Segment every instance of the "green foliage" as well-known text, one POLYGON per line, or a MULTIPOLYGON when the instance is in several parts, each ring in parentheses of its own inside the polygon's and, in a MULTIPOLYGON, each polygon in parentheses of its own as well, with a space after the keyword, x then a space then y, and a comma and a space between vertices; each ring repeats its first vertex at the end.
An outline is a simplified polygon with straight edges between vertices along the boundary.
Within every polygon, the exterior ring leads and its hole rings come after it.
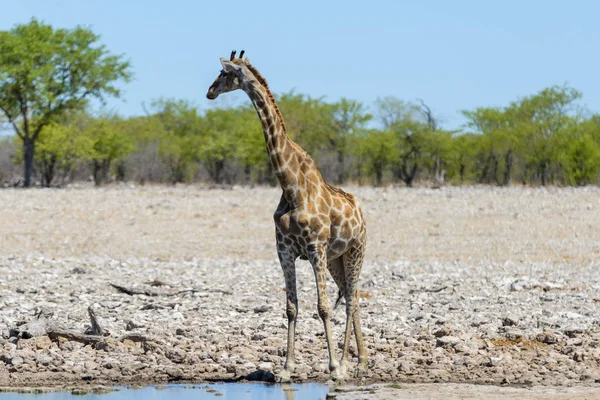
POLYGON ((558 166, 557 162, 561 137, 574 129, 578 122, 571 114, 574 110, 576 100, 581 99, 581 93, 572 88, 555 86, 545 89, 534 95, 527 97, 510 106, 515 109, 514 114, 518 120, 517 125, 524 135, 523 139, 527 144, 526 162, 532 169, 532 180, 539 180, 541 184, 545 185, 554 178, 558 166))
POLYGON ((479 150, 476 157, 480 173, 478 179, 480 183, 490 183, 495 182, 508 185, 510 181, 516 143, 518 142, 517 137, 520 131, 515 117, 515 113, 513 109, 490 108, 478 108, 472 111, 463 111, 463 115, 468 119, 467 127, 483 137, 479 142, 479 150), (500 170, 504 170, 501 178, 500 170))
POLYGON ((56 174, 59 173, 64 178, 73 171, 78 160, 87 158, 91 156, 92 143, 90 139, 79 132, 71 125, 64 124, 60 124, 53 122, 42 129, 38 139, 37 148, 35 155, 35 165, 41 176, 43 186, 49 187, 53 181, 56 174))
MULTIPOLYGON (((85 121, 83 134, 88 139, 91 146, 89 154, 86 157, 91 163, 94 181, 96 185, 100 185, 104 183, 108 182, 112 166, 135 148, 130 138, 123 133, 121 121, 116 118, 110 118, 104 117, 85 121)), ((117 175, 123 175, 122 171, 117 171, 117 175)))
MULTIPOLYGON (((430 182, 437 187, 447 180, 454 184, 477 183, 509 185, 516 181, 525 184, 550 184, 589 185, 600 181, 600 115, 583 116, 576 105, 581 93, 567 87, 551 87, 502 107, 482 107, 462 112, 467 119, 464 131, 446 131, 425 102, 409 103, 393 97, 378 99, 373 114, 368 113, 362 103, 347 99, 331 102, 292 92, 279 96, 279 104, 290 136, 316 159, 324 176, 341 184, 349 181, 379 185, 400 181, 409 186, 419 182, 430 182)), ((51 118, 38 133, 35 165, 44 186, 58 181, 84 165, 91 167, 96 184, 102 184, 115 175, 118 179, 135 176, 140 180, 182 182, 207 178, 216 183, 273 183, 260 122, 250 105, 201 112, 190 102, 173 99, 160 99, 152 102, 146 115, 124 119, 113 116, 91 116, 76 108, 51 118), (139 172, 131 175, 132 168, 139 172)), ((38 127, 43 116, 31 114, 26 123, 38 127)), ((25 133, 25 118, 12 122, 25 133)), ((20 156, 23 161, 26 147, 22 146, 20 156)))
POLYGON ((443 184, 447 166, 450 163, 454 149, 453 143, 452 132, 439 129, 434 130, 426 130, 422 138, 423 144, 422 150, 424 154, 423 160, 423 164, 429 171, 436 185, 440 185, 443 184))
POLYGON ((357 101, 342 98, 339 102, 333 103, 329 108, 331 115, 330 119, 332 123, 331 129, 326 130, 327 138, 329 142, 329 149, 336 153, 338 166, 337 183, 343 183, 347 178, 347 171, 346 158, 350 151, 349 147, 352 137, 356 135, 364 129, 368 121, 372 120, 372 115, 366 113, 363 104, 357 101))
POLYGON ((461 184, 474 180, 475 172, 475 162, 482 136, 468 133, 454 134, 451 144, 451 149, 449 153, 448 168, 448 175, 453 179, 454 183, 461 184))
POLYGON ((561 144, 558 159, 564 169, 566 181, 571 185, 578 185, 583 186, 597 181, 600 167, 600 127, 593 120, 587 120, 565 137, 561 144))
POLYGON ((23 152, 25 167, 25 185, 29 187, 35 151, 35 144, 43 128, 52 122, 56 122, 69 111, 83 110, 89 98, 96 98, 102 101, 106 95, 118 96, 120 92, 116 84, 119 80, 128 81, 131 76, 128 62, 122 60, 121 56, 111 55, 104 46, 98 44, 99 37, 86 28, 78 27, 71 30, 63 29, 56 29, 33 18, 29 24, 18 25, 9 31, 0 31, 0 109, 14 128, 18 136, 23 142, 23 152))
POLYGON ((197 160, 197 148, 201 142, 202 124, 202 119, 196 108, 186 101, 179 101, 172 99, 160 99, 152 102, 152 107, 156 112, 147 119, 154 126, 160 142, 159 147, 159 154, 169 168, 169 178, 172 183, 185 182, 190 180, 193 173, 193 168, 197 160))
POLYGON ((388 96, 383 98, 377 98, 375 103, 376 113, 375 112, 376 119, 380 122, 384 129, 390 128, 404 121, 415 121, 419 119, 419 111, 417 106, 411 103, 408 103, 392 96, 388 96))
POLYGON ((300 94, 289 92, 278 97, 278 102, 280 110, 284 117, 287 131, 291 138, 303 146, 304 149, 314 156, 319 152, 330 147, 330 139, 335 136, 331 108, 322 98, 316 99, 300 94))
POLYGON ((420 168, 423 166, 424 148, 427 138, 427 134, 431 131, 431 127, 424 121, 417 105, 410 103, 404 102, 393 97, 387 97, 383 99, 377 99, 376 103, 377 107, 376 115, 384 128, 390 130, 396 137, 395 143, 397 147, 398 160, 392 166, 393 175, 395 180, 402 180, 407 186, 412 186, 420 168))
POLYGON ((362 171, 374 177, 374 183, 378 186, 382 184, 385 168, 394 163, 398 158, 398 139, 394 132, 390 130, 365 130, 359 132, 352 142, 353 148, 353 154, 357 156, 359 168, 359 181, 362 176, 362 171))
POLYGON ((212 180, 216 183, 221 184, 225 178, 224 174, 226 162, 234 157, 236 153, 236 139, 238 136, 239 130, 245 127, 237 125, 237 116, 240 110, 217 109, 206 111, 204 119, 204 131, 202 137, 202 144, 198 149, 198 156, 205 166, 212 180))
MULTIPOLYGON (((573 185, 573 174, 566 169, 566 147, 574 146, 570 139, 578 129, 582 119, 576 115, 576 102, 582 95, 573 88, 553 86, 545 89, 536 94, 521 99, 503 108, 480 108, 470 111, 462 111, 468 119, 467 128, 479 135, 477 150, 473 159, 475 171, 479 171, 476 181, 483 183, 496 183, 508 186, 516 176, 523 184, 528 182, 546 184, 562 179, 573 185)), ((583 139, 579 138, 575 140, 581 148, 583 139)), ((592 145, 592 140, 586 140, 587 145, 592 145)))
POLYGON ((264 137, 260 123, 253 108, 241 108, 232 112, 236 112, 236 120, 235 127, 233 131, 234 157, 240 163, 244 173, 244 180, 246 184, 252 181, 254 172, 254 180, 263 181, 268 169, 269 161, 265 149, 264 137))

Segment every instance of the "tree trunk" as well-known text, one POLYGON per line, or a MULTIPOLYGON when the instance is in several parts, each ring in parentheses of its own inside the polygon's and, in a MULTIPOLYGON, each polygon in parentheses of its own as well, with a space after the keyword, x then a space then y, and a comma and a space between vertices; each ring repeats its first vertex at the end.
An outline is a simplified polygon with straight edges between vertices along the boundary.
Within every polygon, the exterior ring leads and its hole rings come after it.
POLYGON ((494 155, 493 160, 490 181, 489 181, 491 184, 492 180, 493 179, 497 184, 499 183, 498 174, 498 167, 499 163, 497 157, 495 156, 494 155))
POLYGON ((31 185, 31 179, 33 172, 34 164, 35 142, 33 139, 27 137, 23 139, 23 145, 24 167, 24 187, 29 188, 31 185))
POLYGON ((110 160, 103 160, 99 161, 94 159, 93 164, 93 175, 95 186, 100 186, 108 181, 109 174, 110 168, 110 160))
POLYGON ((273 170, 273 167, 271 162, 268 158, 267 161, 267 173, 262 175, 261 183, 265 183, 270 185, 274 187, 278 185, 278 182, 273 170))
POLYGON ((542 186, 546 186, 548 182, 548 165, 546 161, 543 161, 541 164, 541 182, 542 186))
POLYGON ((250 185, 251 183, 251 167, 249 163, 245 163, 244 170, 245 180, 245 184, 250 185))
POLYGON ((512 166, 513 162, 513 157, 512 150, 509 150, 506 155, 505 158, 505 166, 504 171, 503 186, 509 186, 511 183, 512 166))
POLYGON ((126 181, 125 180, 126 174, 126 165, 124 161, 122 160, 117 164, 116 173, 116 177, 117 181, 122 182, 126 181))
POLYGON ((488 157, 485 163, 484 167, 480 176, 480 183, 490 184, 493 180, 497 180, 497 170, 498 162, 495 155, 491 154, 488 157))
POLYGON ((174 184, 182 182, 184 182, 185 178, 185 163, 181 160, 183 159, 177 159, 171 167, 171 183, 174 184))
POLYGON ((443 186, 444 182, 445 176, 446 171, 444 167, 444 163, 440 158, 436 158, 434 165, 434 187, 439 187, 443 186))
POLYGON ((343 152, 339 150, 337 155, 339 170, 337 180, 338 185, 339 184, 343 184, 346 178, 345 167, 345 156, 343 152))
POLYGON ((208 168, 211 179, 217 184, 221 184, 223 179, 222 178, 222 173, 224 169, 225 164, 224 160, 216 160, 208 168))
POLYGON ((218 160, 215 164, 215 177, 216 183, 221 184, 223 180, 224 161, 222 160, 218 160))
POLYGON ((380 186, 382 184, 383 170, 383 166, 381 165, 375 165, 376 182, 375 183, 376 186, 380 186))
POLYGON ((528 172, 530 167, 528 163, 525 163, 523 169, 521 173, 521 182, 524 187, 527 183, 528 172))
POLYGON ((50 187, 50 185, 54 177, 55 168, 56 162, 56 156, 51 156, 49 160, 42 163, 42 186, 46 187, 50 187))
POLYGON ((406 184, 408 187, 412 187, 417 173, 418 167, 416 160, 415 162, 410 170, 405 169, 405 175, 404 180, 406 184))
POLYGON ((401 179, 407 186, 412 187, 415 178, 418 170, 418 154, 412 152, 402 157, 400 165, 396 169, 395 167, 394 176, 397 179, 401 179), (412 158, 412 164, 410 163, 412 158))

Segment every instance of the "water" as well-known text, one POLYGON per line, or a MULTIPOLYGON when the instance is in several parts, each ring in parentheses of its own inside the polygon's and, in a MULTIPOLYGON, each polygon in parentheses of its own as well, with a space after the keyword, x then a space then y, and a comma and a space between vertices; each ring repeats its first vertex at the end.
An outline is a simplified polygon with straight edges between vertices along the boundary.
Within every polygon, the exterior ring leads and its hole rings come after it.
MULTIPOLYGON (((304 384, 272 385, 257 383, 217 383, 213 384, 185 385, 162 385, 163 389, 157 389, 157 386, 151 386, 138 389, 129 389, 124 387, 116 388, 120 390, 104 394, 86 394, 83 399, 88 400, 163 400, 175 398, 179 400, 281 400, 302 400, 325 399, 329 389, 326 385, 314 383, 304 384)), ((74 395, 70 392, 53 392, 38 394, 0 393, 0 400, 68 400, 81 399, 81 395, 74 395)))

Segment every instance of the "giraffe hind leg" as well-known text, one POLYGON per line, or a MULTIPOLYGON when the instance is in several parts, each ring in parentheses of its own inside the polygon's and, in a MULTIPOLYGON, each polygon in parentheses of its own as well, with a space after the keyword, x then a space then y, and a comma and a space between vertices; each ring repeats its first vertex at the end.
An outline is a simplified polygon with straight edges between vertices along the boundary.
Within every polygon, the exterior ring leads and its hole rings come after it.
MULTIPOLYGON (((341 303, 342 299, 346 299, 346 309, 349 303, 348 298, 347 281, 343 255, 337 258, 328 262, 328 268, 332 276, 338 287, 338 297, 334 306, 334 311, 341 303)), ((351 322, 347 317, 342 357, 340 362, 343 368, 347 367, 348 356, 349 352, 349 346, 351 335, 351 322)))
POLYGON ((337 258, 329 261, 327 267, 332 277, 338 288, 338 295, 333 308, 335 311, 340 304, 345 295, 346 283, 343 261, 342 256, 337 258))
POLYGON ((337 358, 332 333, 330 317, 330 306, 326 290, 327 272, 330 263, 327 259, 326 249, 326 245, 317 245, 314 252, 309 253, 309 258, 314 270, 317 285, 318 304, 317 302, 318 313, 323 323, 329 356, 329 365, 330 375, 333 380, 339 380, 346 378, 346 370, 340 364, 337 358))
POLYGON ((343 259, 346 281, 346 312, 347 316, 346 337, 344 348, 344 356, 347 352, 347 347, 349 346, 350 334, 350 326, 353 325, 357 345, 358 357, 358 367, 355 374, 357 377, 364 376, 367 371, 367 363, 368 361, 363 338, 360 320, 360 311, 358 305, 358 280, 362 267, 364 256, 365 241, 363 236, 363 240, 359 240, 343 255, 343 259))

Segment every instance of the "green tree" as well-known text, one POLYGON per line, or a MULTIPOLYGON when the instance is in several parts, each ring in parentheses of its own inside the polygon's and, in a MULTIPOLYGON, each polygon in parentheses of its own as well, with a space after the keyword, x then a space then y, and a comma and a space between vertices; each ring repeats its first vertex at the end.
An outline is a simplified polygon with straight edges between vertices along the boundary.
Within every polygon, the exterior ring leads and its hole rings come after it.
POLYGON ((24 172, 25 186, 30 187, 36 142, 43 128, 71 110, 82 109, 89 98, 95 98, 101 101, 108 95, 118 97, 120 92, 116 84, 120 80, 128 81, 131 76, 128 63, 119 56, 109 54, 104 45, 98 45, 99 37, 86 28, 78 27, 71 29, 55 29, 48 25, 33 19, 28 24, 18 25, 9 31, 0 32, 0 109, 12 125, 23 145, 24 172))
POLYGON ((471 179, 474 172, 474 163, 478 149, 478 142, 482 136, 471 133, 459 133, 454 135, 452 140, 449 161, 449 176, 453 177, 458 176, 458 183, 462 184, 471 179))
POLYGON ((375 117, 382 125, 385 130, 403 121, 410 120, 418 120, 419 109, 416 105, 405 102, 393 96, 388 96, 383 98, 377 98, 375 102, 375 117))
POLYGON ((160 137, 159 154, 169 168, 170 179, 172 183, 184 182, 189 179, 194 165, 198 158, 196 153, 201 145, 204 126, 203 118, 199 115, 198 110, 187 101, 170 99, 160 99, 152 102, 152 107, 155 112, 150 119, 157 121, 160 137))
POLYGON ((536 94, 522 99, 513 105, 519 122, 519 128, 523 133, 528 148, 527 159, 527 164, 531 166, 542 185, 548 184, 551 180, 552 167, 558 165, 558 156, 560 148, 558 145, 561 141, 561 135, 565 135, 568 131, 574 129, 575 120, 571 117, 575 109, 575 102, 581 97, 581 93, 574 89, 566 86, 553 86, 543 90, 536 94))
POLYGON ((441 129, 439 121, 431 109, 423 100, 419 100, 419 104, 417 108, 427 129, 423 133, 423 142, 424 158, 423 163, 430 171, 435 186, 440 187, 444 182, 447 165, 450 159, 452 150, 452 136, 455 132, 448 131, 441 129))
POLYGON ((53 181, 56 174, 60 172, 64 178, 74 169, 77 161, 89 157, 92 143, 89 138, 77 132, 72 125, 64 124, 60 124, 53 122, 43 128, 39 136, 34 161, 42 179, 42 186, 49 187, 53 181))
POLYGON ((372 129, 359 131, 353 139, 353 152, 359 159, 359 168, 363 169, 369 174, 374 176, 374 182, 376 186, 382 185, 385 168, 398 159, 398 138, 392 130, 378 130, 372 129))
POLYGON ((365 111, 363 104, 357 101, 343 98, 341 100, 331 105, 330 109, 331 113, 331 118, 333 125, 332 129, 328 129, 329 136, 328 138, 330 150, 335 152, 338 165, 338 172, 336 182, 341 185, 347 178, 347 172, 346 159, 349 152, 349 143, 353 135, 356 135, 359 131, 363 130, 367 122, 373 117, 365 111))
POLYGON ((583 186, 591 183, 597 180, 600 169, 600 125, 593 118, 588 120, 578 123, 576 127, 563 136, 563 139, 559 145, 559 161, 564 170, 565 178, 568 184, 583 186))
POLYGON ((483 136, 479 142, 481 173, 478 180, 483 183, 489 183, 493 182, 509 184, 512 170, 515 141, 514 130, 510 127, 516 123, 511 123, 509 119, 509 115, 505 109, 501 108, 495 108, 481 107, 471 111, 463 111, 463 115, 468 118, 467 127, 475 132, 483 136), (505 165, 503 178, 500 178, 499 170, 503 160, 505 165))
POLYGON ((453 145, 453 140, 452 138, 453 132, 440 129, 428 130, 424 132, 423 139, 423 151, 424 155, 423 162, 424 166, 429 169, 435 185, 436 187, 441 186, 444 182, 447 167, 452 157, 453 145))
POLYGON ((398 161, 392 164, 394 178, 401 180, 408 186, 412 186, 422 163, 422 153, 424 142, 424 137, 429 128, 423 120, 421 112, 417 105, 400 100, 394 97, 386 97, 376 99, 376 117, 383 126, 385 130, 389 130, 395 134, 397 139, 394 141, 398 147, 398 161))
POLYGON ((257 118, 254 108, 242 107, 233 111, 236 115, 236 122, 233 133, 234 149, 234 158, 238 160, 243 170, 245 183, 250 183, 252 176, 252 171, 256 171, 258 175, 257 181, 261 181, 265 180, 270 161, 265 150, 265 140, 261 125, 257 118))
POLYGON ((233 159, 236 152, 236 147, 235 136, 239 128, 237 124, 236 113, 229 109, 215 109, 207 111, 204 117, 204 129, 202 135, 202 143, 198 150, 198 157, 202 161, 208 172, 210 177, 215 183, 219 184, 223 182, 225 178, 224 174, 226 162, 233 159))
POLYGON ((160 147, 164 140, 165 132, 162 125, 155 116, 143 115, 128 118, 120 122, 121 129, 124 135, 130 138, 135 148, 131 153, 124 157, 122 163, 126 165, 127 171, 128 179, 133 179, 142 184, 146 182, 164 182, 170 179, 169 172, 166 164, 160 154, 160 147))
POLYGON ((331 106, 324 102, 323 98, 314 98, 301 94, 297 94, 292 91, 278 96, 278 104, 285 120, 287 131, 291 138, 299 144, 314 157, 318 159, 318 153, 330 147, 330 138, 335 137, 332 115, 332 110, 331 106))
MULTIPOLYGON (((132 141, 126 134, 122 128, 120 119, 116 117, 110 117, 106 116, 97 118, 93 118, 84 114, 74 123, 82 129, 82 134, 88 139, 90 146, 90 150, 86 157, 90 162, 92 169, 92 173, 95 185, 99 186, 109 181, 111 168, 126 155, 134 149, 132 141)), ((123 175, 122 172, 117 175, 123 175)))

